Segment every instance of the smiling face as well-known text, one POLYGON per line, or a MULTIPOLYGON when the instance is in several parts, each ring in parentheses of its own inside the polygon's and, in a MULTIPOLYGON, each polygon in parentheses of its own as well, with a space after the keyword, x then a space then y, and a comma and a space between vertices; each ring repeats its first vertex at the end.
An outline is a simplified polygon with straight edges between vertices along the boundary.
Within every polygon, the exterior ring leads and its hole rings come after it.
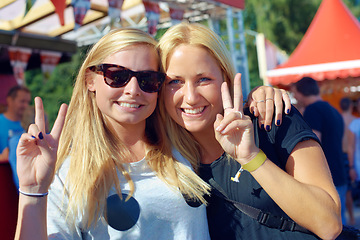
MULTIPOLYGON (((141 124, 145 128, 145 121, 153 112, 157 103, 157 93, 148 93, 141 90, 135 77, 132 77, 130 81, 125 86, 118 88, 112 88, 104 82, 104 78, 102 74, 97 73, 92 81, 88 83, 88 89, 93 92, 95 92, 96 102, 98 107, 103 114, 108 118, 110 122, 119 124, 124 126, 129 125, 137 125, 141 124)), ((156 51, 152 47, 145 45, 137 45, 128 47, 104 59, 103 63, 115 64, 125 67, 134 71, 143 71, 148 70, 157 71, 159 67, 158 64, 158 56, 156 51)))
POLYGON ((222 72, 215 58, 204 48, 196 46, 183 44, 177 47, 173 52, 168 61, 167 74, 169 78, 165 83, 164 99, 166 111, 176 123, 183 127, 192 133, 200 133, 204 131, 213 131, 213 125, 217 114, 222 112, 221 87, 223 80, 222 72))

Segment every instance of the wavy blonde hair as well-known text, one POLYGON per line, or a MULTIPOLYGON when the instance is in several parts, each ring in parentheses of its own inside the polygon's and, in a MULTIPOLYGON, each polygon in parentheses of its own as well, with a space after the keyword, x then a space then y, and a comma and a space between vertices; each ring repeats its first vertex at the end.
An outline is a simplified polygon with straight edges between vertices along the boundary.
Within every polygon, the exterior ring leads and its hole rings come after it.
MULTIPOLYGON (((97 106, 94 93, 87 90, 87 83, 96 75, 87 68, 101 63, 107 57, 130 46, 137 45, 146 45, 155 48, 157 43, 149 34, 137 29, 125 28, 112 31, 99 40, 88 53, 79 71, 74 87, 59 145, 56 172, 60 167, 66 158, 70 156, 70 167, 66 179, 69 200, 67 215, 75 218, 80 214, 87 214, 86 226, 88 227, 97 220, 106 203, 110 188, 114 187, 121 198, 121 192, 118 171, 126 178, 130 185, 130 196, 136 190, 129 174, 122 165, 133 157, 130 152, 120 140, 113 129, 97 106)), ((179 189, 186 198, 199 200, 205 204, 203 195, 208 193, 209 189, 207 184, 200 179, 193 171, 172 157, 171 146, 163 126, 160 121, 157 107, 154 112, 146 121, 145 134, 148 142, 146 158, 148 163, 161 179, 176 189, 179 189)), ((161 67, 159 57, 159 69, 161 67)))
MULTIPOLYGON (((170 59, 175 49, 181 45, 190 45, 200 47, 206 49, 214 58, 216 60, 222 71, 224 81, 226 81, 230 89, 230 93, 233 94, 233 84, 232 84, 235 74, 235 68, 232 62, 231 56, 225 44, 217 34, 205 26, 197 23, 191 23, 183 22, 168 29, 166 33, 161 38, 157 47, 160 54, 163 70, 167 71, 170 59)), ((199 143, 195 139, 189 132, 174 121, 166 111, 164 99, 165 87, 163 87, 159 95, 159 109, 161 118, 164 123, 169 138, 174 147, 186 158, 188 159, 196 171, 201 159, 199 143)))

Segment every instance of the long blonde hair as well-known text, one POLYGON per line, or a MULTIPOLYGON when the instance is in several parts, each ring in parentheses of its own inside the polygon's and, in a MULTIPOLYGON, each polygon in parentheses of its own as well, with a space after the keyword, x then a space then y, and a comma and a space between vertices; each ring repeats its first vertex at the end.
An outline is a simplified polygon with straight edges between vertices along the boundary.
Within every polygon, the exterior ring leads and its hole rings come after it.
MULTIPOLYGON (((67 215, 74 218, 80 214, 86 213, 87 217, 86 227, 96 222, 106 202, 110 190, 114 185, 121 198, 121 192, 118 171, 122 173, 130 185, 130 196, 136 190, 129 174, 122 165, 133 156, 120 140, 113 129, 97 106, 94 93, 87 90, 87 82, 94 77, 95 73, 89 71, 88 67, 99 64, 107 57, 127 47, 141 44, 155 48, 157 43, 149 34, 137 29, 125 28, 112 31, 99 40, 88 53, 78 73, 59 145, 56 172, 60 167, 66 158, 70 156, 70 165, 66 180, 67 192, 69 200, 67 215)), ((171 145, 166 135, 164 128, 160 121, 157 107, 154 112, 146 121, 145 133, 148 143, 146 158, 148 163, 161 179, 180 191, 189 199, 195 199, 205 202, 203 195, 208 193, 208 185, 201 180, 193 171, 172 157, 171 145)), ((159 69, 161 67, 159 58, 159 69)))
MULTIPOLYGON (((166 33, 161 38, 158 44, 158 51, 159 49, 163 70, 167 71, 170 59, 175 49, 181 45, 192 45, 206 49, 216 60, 223 73, 223 78, 228 84, 231 93, 233 93, 233 84, 232 84, 235 74, 235 68, 232 62, 230 54, 225 44, 219 36, 210 29, 203 25, 195 23, 189 23, 183 22, 168 29, 166 33)), ((183 156, 189 160, 195 169, 196 169, 201 159, 199 143, 195 139, 189 132, 174 121, 166 111, 164 99, 165 87, 163 87, 159 95, 159 109, 162 120, 163 121, 170 140, 173 145, 183 156)))

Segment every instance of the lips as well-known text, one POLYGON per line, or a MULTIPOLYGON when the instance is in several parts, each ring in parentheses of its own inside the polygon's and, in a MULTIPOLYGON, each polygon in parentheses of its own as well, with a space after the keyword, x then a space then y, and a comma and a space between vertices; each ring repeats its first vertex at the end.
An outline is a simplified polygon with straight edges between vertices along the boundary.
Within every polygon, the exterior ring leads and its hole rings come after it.
POLYGON ((203 112, 205 108, 206 107, 200 107, 198 108, 190 108, 192 109, 188 108, 182 108, 182 111, 187 114, 198 114, 203 112))

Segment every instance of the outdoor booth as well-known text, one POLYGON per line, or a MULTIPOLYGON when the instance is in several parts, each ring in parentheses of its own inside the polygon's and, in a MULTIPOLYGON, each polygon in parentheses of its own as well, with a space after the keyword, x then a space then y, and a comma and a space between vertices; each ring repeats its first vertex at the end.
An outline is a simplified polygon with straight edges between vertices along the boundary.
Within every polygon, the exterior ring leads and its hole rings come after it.
POLYGON ((299 44, 290 56, 288 60, 273 70, 267 71, 267 77, 270 84, 280 88, 289 89, 290 85, 295 82, 306 76, 311 77, 319 82, 320 89, 322 98, 340 111, 339 102, 341 98, 347 96, 353 100, 360 99, 360 24, 341 0, 323 0, 307 31, 299 44))

